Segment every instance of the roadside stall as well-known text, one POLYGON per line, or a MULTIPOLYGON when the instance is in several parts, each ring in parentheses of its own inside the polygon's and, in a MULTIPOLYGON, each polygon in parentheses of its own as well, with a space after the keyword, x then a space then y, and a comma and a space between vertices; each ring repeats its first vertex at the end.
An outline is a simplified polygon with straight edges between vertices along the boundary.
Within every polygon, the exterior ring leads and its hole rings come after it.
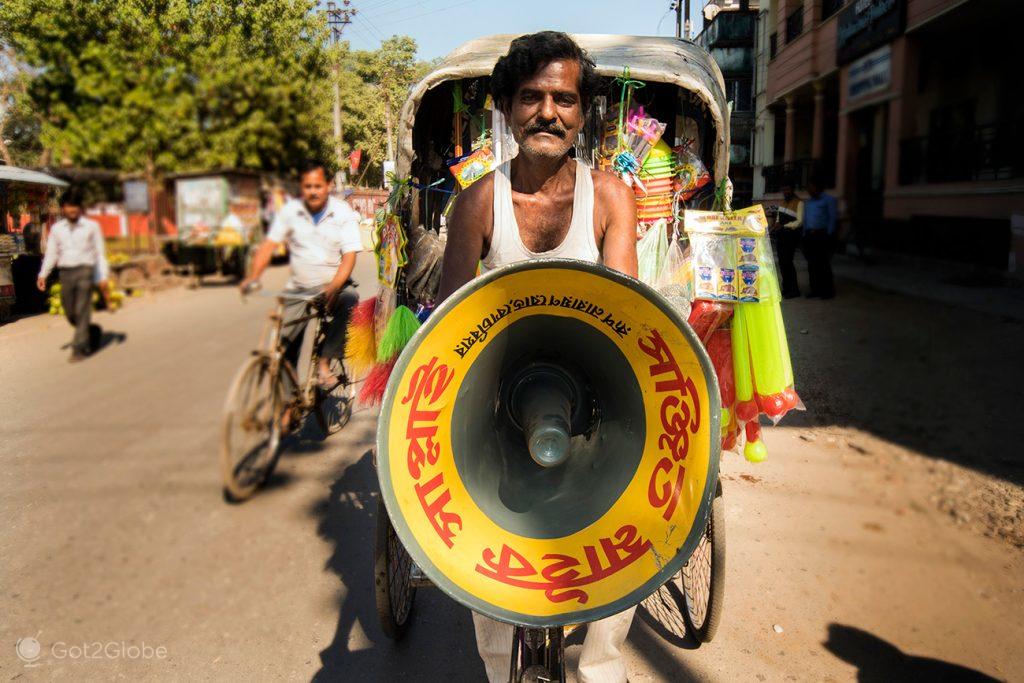
POLYGON ((16 308, 28 311, 42 310, 46 296, 39 292, 35 285, 41 262, 44 231, 49 219, 47 211, 54 189, 66 187, 67 182, 41 172, 0 164, 0 322, 5 322, 16 308))
POLYGON ((239 280, 244 278, 248 265, 251 248, 262 239, 261 208, 263 202, 262 175, 255 172, 234 170, 218 172, 171 175, 168 180, 173 186, 176 238, 164 245, 165 254, 170 262, 187 274, 195 278, 195 284, 201 284, 203 276, 218 274, 239 280))

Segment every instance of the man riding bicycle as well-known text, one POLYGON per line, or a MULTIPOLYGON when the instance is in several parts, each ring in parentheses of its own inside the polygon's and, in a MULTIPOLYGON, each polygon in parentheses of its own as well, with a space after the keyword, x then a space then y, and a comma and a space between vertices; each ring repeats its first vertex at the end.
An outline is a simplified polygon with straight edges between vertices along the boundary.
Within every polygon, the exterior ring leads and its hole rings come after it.
MULTIPOLYGON (((281 244, 286 244, 289 251, 291 274, 285 290, 294 294, 308 294, 322 290, 326 313, 332 316, 320 354, 318 369, 318 383, 329 390, 341 381, 331 373, 330 360, 344 357, 346 330, 351 310, 358 301, 358 295, 347 287, 362 243, 359 228, 360 215, 343 200, 330 195, 333 186, 326 165, 318 161, 309 161, 300 168, 300 200, 290 200, 277 213, 265 239, 254 255, 251 274, 240 286, 244 293, 257 283, 281 244)), ((282 341, 286 349, 286 356, 293 364, 297 363, 306 324, 287 325, 302 316, 308 304, 297 298, 289 300, 285 307, 282 331, 282 341)))

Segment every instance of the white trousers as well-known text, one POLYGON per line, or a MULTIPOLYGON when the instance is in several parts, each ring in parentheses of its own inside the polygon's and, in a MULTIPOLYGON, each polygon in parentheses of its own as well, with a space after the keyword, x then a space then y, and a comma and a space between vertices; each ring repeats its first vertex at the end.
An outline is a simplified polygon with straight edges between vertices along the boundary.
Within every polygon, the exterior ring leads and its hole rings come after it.
MULTIPOLYGON (((626 683, 627 677, 621 649, 625 641, 636 609, 636 605, 624 611, 588 625, 579 662, 577 680, 581 683, 626 683)), ((473 617, 479 654, 484 662, 489 683, 508 683, 514 627, 473 612, 473 617)))

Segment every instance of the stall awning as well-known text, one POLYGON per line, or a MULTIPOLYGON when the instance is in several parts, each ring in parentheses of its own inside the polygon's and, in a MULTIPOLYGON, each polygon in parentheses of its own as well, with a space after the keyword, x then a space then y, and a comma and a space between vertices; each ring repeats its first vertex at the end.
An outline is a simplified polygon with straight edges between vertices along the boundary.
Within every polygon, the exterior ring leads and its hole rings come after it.
POLYGON ((0 182, 5 181, 18 182, 22 183, 48 185, 58 187, 67 187, 68 183, 45 173, 40 172, 7 165, 0 165, 0 182))

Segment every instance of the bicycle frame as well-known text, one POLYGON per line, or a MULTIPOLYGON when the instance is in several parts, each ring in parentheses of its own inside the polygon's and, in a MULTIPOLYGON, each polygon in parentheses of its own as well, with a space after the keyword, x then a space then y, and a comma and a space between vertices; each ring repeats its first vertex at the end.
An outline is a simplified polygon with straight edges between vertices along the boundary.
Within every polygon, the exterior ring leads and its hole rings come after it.
POLYGON ((565 683, 564 656, 564 631, 562 627, 546 628, 531 628, 517 625, 514 629, 510 666, 509 683, 531 683, 543 681, 553 683, 565 683))
POLYGON ((313 309, 313 313, 307 313, 289 322, 284 322, 285 297, 278 295, 275 308, 268 317, 268 323, 264 326, 257 349, 253 351, 254 355, 265 356, 270 362, 271 376, 278 377, 283 373, 287 374, 293 388, 292 399, 301 410, 309 410, 314 406, 319 348, 323 341, 323 322, 325 318, 323 307, 311 299, 307 301, 307 306, 313 309), (282 333, 284 329, 306 324, 314 320, 313 346, 305 383, 300 383, 296 370, 285 357, 285 349, 282 344, 282 333))

